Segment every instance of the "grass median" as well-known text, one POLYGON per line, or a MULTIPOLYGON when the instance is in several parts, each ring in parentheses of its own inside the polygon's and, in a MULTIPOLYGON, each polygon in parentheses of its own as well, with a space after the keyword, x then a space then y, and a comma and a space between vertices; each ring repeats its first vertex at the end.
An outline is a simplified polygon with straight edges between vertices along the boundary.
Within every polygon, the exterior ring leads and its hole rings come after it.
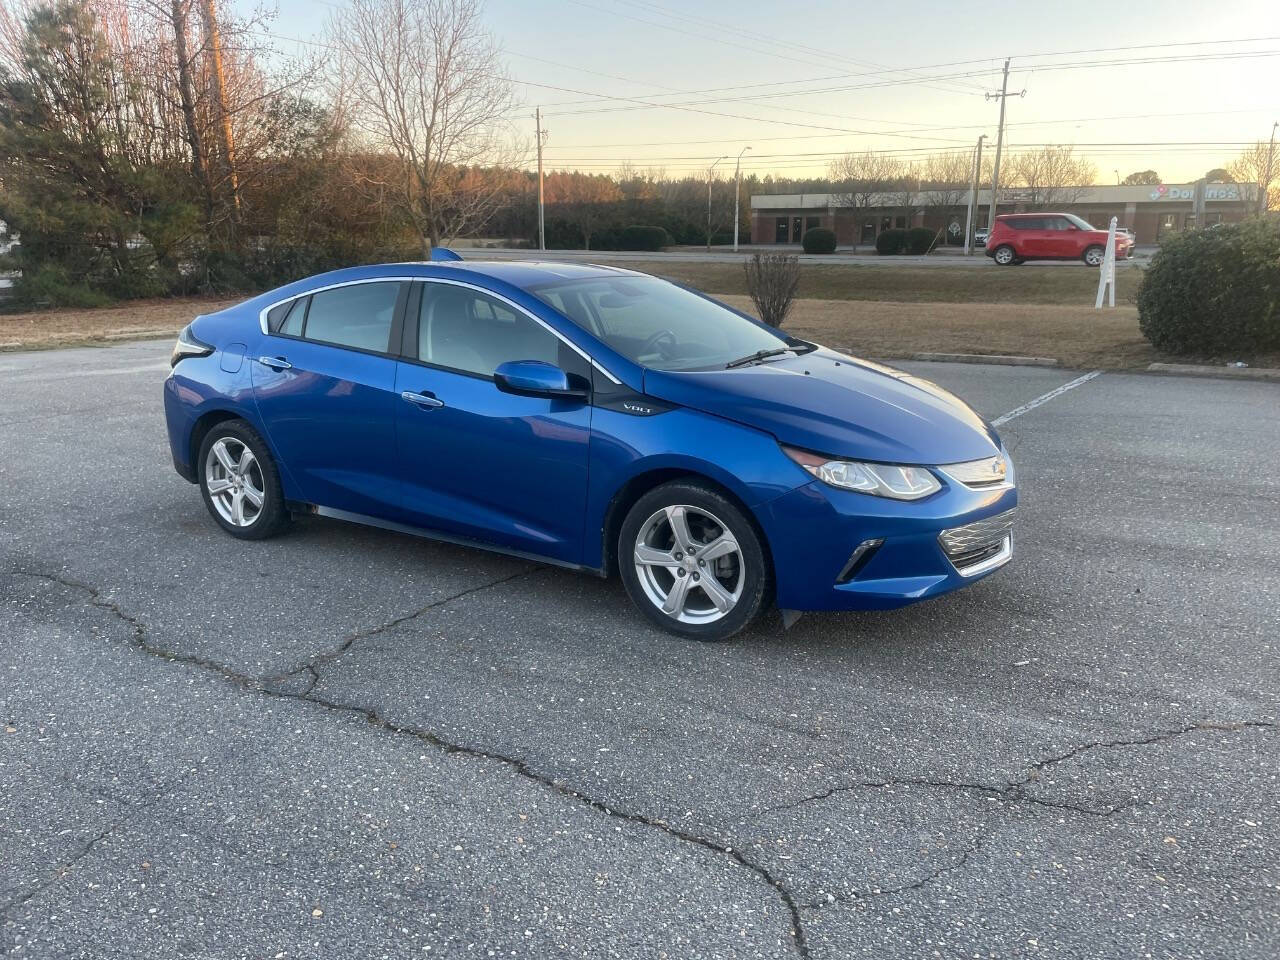
MULTIPOLYGON (((1094 310, 1092 306, 1097 271, 1068 267, 1007 269, 834 266, 803 266, 800 295, 784 328, 789 332, 854 354, 874 358, 905 358, 923 352, 1052 357, 1068 368, 1139 369, 1154 361, 1187 360, 1161 355, 1140 335, 1136 308, 1127 302, 1126 291, 1135 290, 1139 271, 1131 266, 1118 271, 1117 309, 1094 310)), ((240 299, 145 300, 101 309, 62 309, 0 316, 0 350, 39 349, 171 336, 198 314, 222 309, 240 299)), ((669 261, 629 262, 621 265, 670 278, 716 295, 740 309, 752 312, 741 264, 678 263, 669 261)), ((1280 365, 1280 357, 1195 357, 1208 363, 1244 359, 1256 366, 1280 365)))

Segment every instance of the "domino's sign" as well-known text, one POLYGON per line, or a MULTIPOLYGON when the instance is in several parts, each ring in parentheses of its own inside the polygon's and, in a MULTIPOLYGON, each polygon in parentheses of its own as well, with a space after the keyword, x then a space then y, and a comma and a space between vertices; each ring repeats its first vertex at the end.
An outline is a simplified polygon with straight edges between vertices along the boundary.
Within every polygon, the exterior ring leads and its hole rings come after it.
MULTIPOLYGON (((1172 186, 1161 184, 1151 190, 1149 196, 1152 201, 1169 200, 1177 200, 1190 201, 1195 199, 1195 186, 1172 186)), ((1228 201, 1237 201, 1241 199, 1239 187, 1235 184, 1206 184, 1204 188, 1205 200, 1228 201)))

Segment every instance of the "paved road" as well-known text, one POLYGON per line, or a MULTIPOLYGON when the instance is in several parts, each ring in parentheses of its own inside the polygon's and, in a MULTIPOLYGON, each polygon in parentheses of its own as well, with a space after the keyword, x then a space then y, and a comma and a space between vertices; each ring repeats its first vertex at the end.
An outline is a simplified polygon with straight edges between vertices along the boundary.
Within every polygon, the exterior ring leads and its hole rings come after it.
MULTIPOLYGON (((624 262, 632 261, 651 262, 658 260, 705 263, 733 263, 748 258, 755 252, 784 252, 798 257, 800 262, 833 265, 888 267, 948 267, 982 269, 1002 269, 980 251, 969 257, 952 254, 934 254, 926 256, 894 256, 879 257, 869 253, 857 254, 849 252, 821 255, 803 253, 799 247, 745 247, 737 254, 723 248, 711 252, 683 249, 660 252, 557 250, 545 251, 514 249, 487 249, 458 247, 456 251, 465 259, 533 260, 537 259, 624 262)), ((1020 269, 1060 268, 1091 269, 1078 260, 1068 261, 1029 261, 1020 269)), ((1117 261, 1117 269, 1141 269, 1148 260, 1136 259, 1117 261)))
MULTIPOLYGON (((647 629, 617 583, 333 521, 307 520, 276 541, 246 545, 222 535, 168 464, 159 401, 167 343, 0 356, 0 935, 12 957, 870 957, 1274 958, 1280 951, 1280 712, 1277 386, 1104 374, 1006 423, 1024 491, 1015 564, 967 591, 893 614, 807 616, 785 634, 776 620, 725 646, 694 645, 647 629)), ((1009 412, 1077 376, 1054 370, 912 364, 992 415, 1009 412)))

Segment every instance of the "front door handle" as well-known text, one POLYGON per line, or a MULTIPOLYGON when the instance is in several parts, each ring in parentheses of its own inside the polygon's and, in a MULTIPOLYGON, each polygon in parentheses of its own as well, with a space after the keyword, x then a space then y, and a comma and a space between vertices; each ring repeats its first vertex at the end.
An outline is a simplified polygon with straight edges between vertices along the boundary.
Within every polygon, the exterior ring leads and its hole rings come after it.
POLYGON ((257 362, 276 370, 292 369, 292 364, 281 357, 273 357, 263 356, 257 358, 257 362))
POLYGON ((426 409, 432 409, 443 407, 444 403, 438 399, 426 393, 417 393, 409 391, 403 391, 401 394, 402 399, 426 409))

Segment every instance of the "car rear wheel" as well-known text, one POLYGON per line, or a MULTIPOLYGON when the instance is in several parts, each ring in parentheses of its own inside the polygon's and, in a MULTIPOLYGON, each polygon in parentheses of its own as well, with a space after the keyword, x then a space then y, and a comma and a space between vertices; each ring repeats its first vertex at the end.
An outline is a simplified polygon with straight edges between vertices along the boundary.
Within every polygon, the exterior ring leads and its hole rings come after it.
POLYGON ((737 506, 713 488, 698 483, 677 481, 658 487, 641 497, 628 513, 621 527, 618 548, 619 569, 629 595, 648 619, 669 632, 706 641, 727 640, 758 618, 772 591, 772 574, 760 537, 753 523, 737 506))
POLYGON ((202 443, 198 461, 200 485, 206 505, 214 519, 226 532, 239 539, 263 539, 277 533, 288 521, 278 471, 267 447, 255 430, 244 420, 228 420, 215 425, 206 435, 202 443))
POLYGON ((1009 265, 1014 264, 1017 258, 1014 249, 1010 246, 1006 245, 1002 245, 994 251, 993 258, 998 265, 1009 265))
POLYGON ((1087 248, 1082 255, 1082 259, 1085 264, 1092 267, 1097 267, 1101 265, 1105 256, 1105 248, 1098 245, 1094 245, 1087 248))

